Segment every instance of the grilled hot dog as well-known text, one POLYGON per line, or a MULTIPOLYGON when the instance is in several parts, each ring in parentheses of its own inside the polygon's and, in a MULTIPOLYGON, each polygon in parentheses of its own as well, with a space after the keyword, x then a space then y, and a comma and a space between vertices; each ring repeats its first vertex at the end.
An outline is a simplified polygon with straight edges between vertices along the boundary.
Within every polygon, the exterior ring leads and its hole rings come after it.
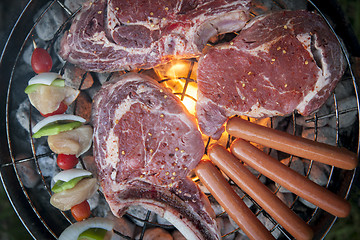
POLYGON ((217 144, 210 147, 209 152, 209 156, 213 163, 214 163, 220 168, 243 190, 252 198, 269 214, 282 226, 297 239, 312 239, 313 235, 312 229, 298 216, 292 211, 278 198, 263 184, 235 157, 223 147, 217 144))
POLYGON ((344 199, 325 188, 320 186, 286 166, 249 143, 241 139, 237 139, 232 144, 230 148, 234 156, 238 158, 270 179, 284 187, 290 191, 328 212, 339 217, 345 217, 349 215, 350 211, 350 204, 344 199))
POLYGON ((244 203, 241 198, 237 195, 223 176, 213 164, 208 160, 202 160, 198 165, 195 170, 197 175, 201 181, 208 189, 229 215, 238 225, 246 234, 250 239, 274 239, 271 234, 244 203))
POLYGON ((348 170, 354 169, 358 163, 357 155, 354 153, 344 148, 340 148, 289 134, 278 130, 262 126, 237 117, 234 117, 229 120, 226 127, 227 131, 230 135, 263 145, 272 148, 297 156, 317 161, 326 164, 332 165, 336 167, 348 170))

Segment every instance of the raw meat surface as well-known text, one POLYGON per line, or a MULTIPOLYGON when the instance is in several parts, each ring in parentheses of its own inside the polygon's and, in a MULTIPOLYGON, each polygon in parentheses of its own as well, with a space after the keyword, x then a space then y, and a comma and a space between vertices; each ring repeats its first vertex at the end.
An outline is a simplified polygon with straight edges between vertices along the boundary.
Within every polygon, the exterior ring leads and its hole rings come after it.
POLYGON ((137 0, 132 1, 118 0, 95 0, 85 3, 73 21, 71 28, 62 39, 60 55, 66 60, 86 70, 100 72, 112 72, 126 69, 143 68, 150 68, 174 58, 194 57, 200 54, 208 39, 221 33, 236 31, 240 30, 248 19, 249 0, 195 0, 189 1, 151 0, 147 1, 137 0))
POLYGON ((238 36, 230 42, 210 49, 207 54, 200 59, 198 71, 198 99, 196 109, 200 128, 203 133, 216 139, 220 137, 223 130, 223 125, 229 117, 236 114, 257 118, 291 114, 296 109, 301 115, 308 115, 316 110, 325 102, 344 73, 345 65, 345 60, 338 41, 325 22, 318 14, 303 10, 275 12, 252 19, 243 29, 238 36))
POLYGON ((108 83, 103 86, 94 99, 92 117, 92 122, 94 126, 94 155, 98 170, 98 176, 106 199, 115 215, 120 217, 130 205, 141 205, 156 212, 171 222, 186 236, 190 239, 219 239, 213 211, 208 200, 193 181, 188 178, 188 174, 200 161, 204 153, 204 145, 201 134, 197 127, 195 117, 190 115, 177 97, 154 80, 144 75, 130 73, 120 77, 116 76, 108 83))

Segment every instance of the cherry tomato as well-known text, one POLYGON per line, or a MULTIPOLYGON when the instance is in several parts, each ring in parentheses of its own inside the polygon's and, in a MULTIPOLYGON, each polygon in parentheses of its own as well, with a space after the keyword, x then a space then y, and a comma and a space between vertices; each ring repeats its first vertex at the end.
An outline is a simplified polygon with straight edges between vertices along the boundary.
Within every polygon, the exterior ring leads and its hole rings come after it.
POLYGON ((57 159, 57 164, 61 169, 66 170, 74 168, 78 162, 78 158, 74 155, 58 154, 57 159))
POLYGON ((50 55, 45 49, 41 48, 35 48, 32 54, 31 60, 31 64, 34 71, 35 72, 39 74, 39 73, 48 72, 51 70, 52 66, 52 59, 50 55))
POLYGON ((91 214, 90 207, 89 203, 88 204, 87 200, 86 200, 81 203, 72 207, 71 209, 71 213, 73 217, 74 217, 76 221, 81 221, 88 218, 91 214))
POLYGON ((42 113, 40 114, 44 117, 47 117, 59 114, 61 114, 65 113, 68 107, 65 103, 61 102, 58 108, 58 109, 51 113, 46 114, 42 114, 42 113))

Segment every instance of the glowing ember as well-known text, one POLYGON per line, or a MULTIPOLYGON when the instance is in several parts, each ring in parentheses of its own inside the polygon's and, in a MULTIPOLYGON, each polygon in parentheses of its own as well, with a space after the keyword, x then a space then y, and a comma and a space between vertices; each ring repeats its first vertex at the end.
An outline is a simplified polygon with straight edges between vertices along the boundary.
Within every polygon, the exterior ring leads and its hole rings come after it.
POLYGON ((194 60, 176 60, 164 65, 156 67, 154 70, 162 80, 162 84, 166 87, 170 88, 175 95, 180 98, 180 99, 191 114, 195 115, 195 108, 197 96, 197 89, 196 76, 197 62, 194 60))

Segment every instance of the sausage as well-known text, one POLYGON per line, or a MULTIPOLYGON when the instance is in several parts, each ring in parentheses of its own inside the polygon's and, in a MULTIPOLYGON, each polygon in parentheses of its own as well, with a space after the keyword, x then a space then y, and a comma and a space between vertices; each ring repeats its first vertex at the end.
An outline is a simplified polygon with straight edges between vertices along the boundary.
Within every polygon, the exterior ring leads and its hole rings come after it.
POLYGON ((236 158, 222 146, 216 144, 211 146, 209 150, 209 156, 213 163, 214 163, 221 169, 243 190, 252 198, 271 216, 294 237, 299 240, 304 239, 312 239, 313 235, 312 229, 297 215, 291 210, 263 184, 236 158))
POLYGON ((297 156, 308 159, 311 159, 326 164, 332 165, 336 167, 348 170, 354 169, 358 163, 357 155, 354 153, 344 148, 340 148, 289 134, 275 129, 265 127, 237 117, 234 117, 229 120, 226 127, 227 131, 230 135, 250 141, 297 156))
POLYGON ((245 233, 250 239, 275 239, 271 234, 248 207, 245 204, 239 196, 235 192, 230 185, 216 167, 208 160, 202 160, 195 169, 197 175, 201 181, 208 189, 229 215, 238 225, 245 233))
POLYGON ((241 139, 237 139, 231 144, 230 149, 234 156, 240 159, 251 167, 258 171, 270 179, 284 187, 290 191, 328 212, 339 217, 345 217, 349 215, 351 207, 349 203, 344 199, 325 188, 318 185, 307 178, 299 174, 290 168, 273 158, 249 143, 241 139))

